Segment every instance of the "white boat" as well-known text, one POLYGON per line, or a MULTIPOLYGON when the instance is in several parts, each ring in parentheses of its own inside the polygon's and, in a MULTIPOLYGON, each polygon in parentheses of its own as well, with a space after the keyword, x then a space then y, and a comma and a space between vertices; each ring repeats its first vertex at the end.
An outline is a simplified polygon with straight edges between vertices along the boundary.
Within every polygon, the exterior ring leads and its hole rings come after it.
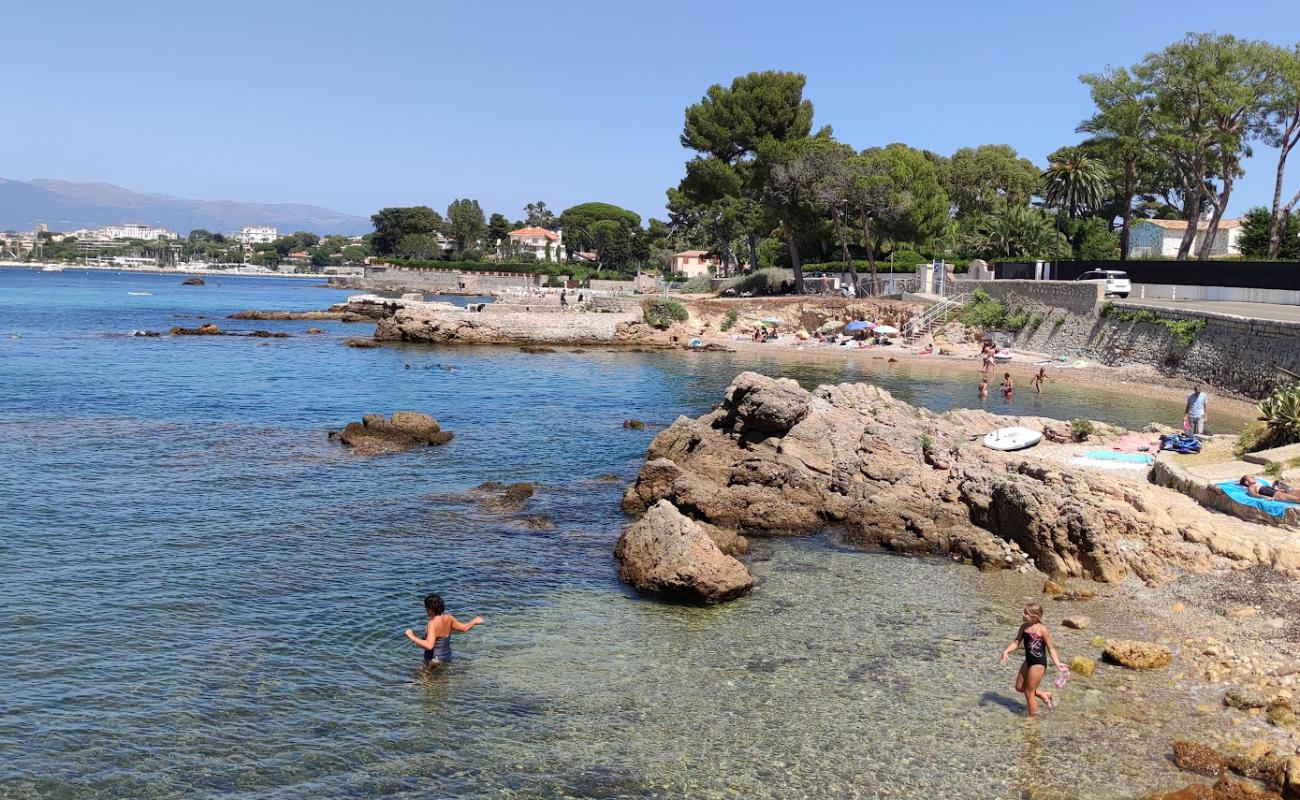
POLYGON ((995 430, 984 437, 982 441, 983 445, 991 449, 1002 451, 1013 451, 1033 447, 1041 441, 1042 433, 1028 428, 1012 426, 995 430))
POLYGON ((61 265, 50 264, 45 266, 40 270, 43 272, 61 272, 65 270, 65 266, 61 265))
POLYGON ((144 291, 138 292, 133 291, 128 293, 128 295, 135 296, 152 296, 151 292, 144 291))

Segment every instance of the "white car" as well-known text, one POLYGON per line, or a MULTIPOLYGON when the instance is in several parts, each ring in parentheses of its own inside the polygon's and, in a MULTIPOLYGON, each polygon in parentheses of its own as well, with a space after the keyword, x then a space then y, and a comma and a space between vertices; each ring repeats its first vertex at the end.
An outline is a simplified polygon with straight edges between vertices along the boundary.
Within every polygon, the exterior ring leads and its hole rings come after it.
POLYGON ((1127 298, 1131 290, 1131 285, 1129 277, 1126 272, 1115 270, 1095 270, 1084 273, 1075 279, 1077 281, 1100 282, 1104 283, 1104 295, 1116 295, 1122 298, 1127 298))

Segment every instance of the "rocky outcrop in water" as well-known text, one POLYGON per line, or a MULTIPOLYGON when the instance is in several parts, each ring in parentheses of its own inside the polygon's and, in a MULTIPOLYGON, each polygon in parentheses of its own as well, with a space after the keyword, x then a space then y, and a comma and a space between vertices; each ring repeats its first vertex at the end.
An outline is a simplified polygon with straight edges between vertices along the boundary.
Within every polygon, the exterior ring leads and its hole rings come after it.
POLYGON ((640 520, 628 527, 618 541, 615 552, 620 578, 642 592, 674 598, 715 602, 731 599, 749 591, 755 581, 744 564, 723 552, 701 525, 680 513, 671 503, 661 500, 650 508, 640 520))
POLYGON ((1043 427, 1050 420, 1000 417, 980 411, 961 410, 939 415, 897 400, 886 391, 867 384, 824 385, 810 392, 792 382, 744 372, 731 384, 720 407, 697 419, 682 417, 654 438, 635 483, 624 493, 623 508, 633 516, 666 499, 687 516, 730 530, 777 535, 811 533, 832 525, 842 529, 845 542, 912 553, 951 553, 989 570, 1031 562, 1049 575, 1117 582, 1133 571, 1151 583, 1163 578, 1163 565, 1182 556, 1180 527, 1162 508, 1108 475, 1060 470, 1059 464, 1036 461, 1029 455, 991 451, 973 441, 987 431, 1013 424, 1043 427))
POLYGON ((186 286, 201 286, 205 285, 205 281, 200 276, 192 276, 182 281, 181 285, 186 286))
POLYGON ((329 311, 291 311, 269 310, 244 310, 229 315, 227 319, 237 320, 292 321, 302 320, 313 321, 372 322, 375 317, 347 309, 346 304, 333 306, 329 311))
POLYGON ((365 414, 360 422, 350 422, 342 430, 329 433, 330 439, 336 440, 363 455, 376 455, 400 452, 418 447, 444 444, 453 438, 453 433, 442 431, 436 419, 422 413, 407 411, 397 411, 388 419, 379 414, 365 414))
POLYGON ((209 322, 199 326, 191 328, 180 326, 173 326, 169 331, 169 335, 176 336, 223 336, 261 338, 288 338, 290 334, 283 332, 275 332, 264 330, 257 330, 249 332, 232 332, 224 331, 217 325, 209 322))
POLYGON ((391 301, 365 296, 351 298, 345 307, 353 312, 379 314, 375 337, 380 340, 447 344, 616 345, 654 342, 660 338, 659 333, 645 323, 639 307, 608 313, 594 313, 538 308, 515 304, 493 303, 474 310, 443 302, 391 301))

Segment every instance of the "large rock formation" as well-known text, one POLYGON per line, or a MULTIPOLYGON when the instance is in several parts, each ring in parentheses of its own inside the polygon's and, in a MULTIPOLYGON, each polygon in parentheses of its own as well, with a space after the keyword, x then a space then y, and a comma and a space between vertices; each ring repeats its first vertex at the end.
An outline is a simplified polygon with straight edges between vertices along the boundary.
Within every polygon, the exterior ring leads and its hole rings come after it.
POLYGON ((939 415, 894 399, 888 392, 867 384, 824 385, 809 393, 793 382, 745 372, 736 378, 719 408, 697 419, 682 417, 653 440, 636 481, 624 494, 624 510, 635 515, 666 499, 691 518, 728 529, 763 534, 807 534, 831 525, 843 529, 846 542, 918 553, 952 553, 986 569, 998 569, 1026 557, 1046 573, 1114 582, 1134 571, 1146 580, 1159 580, 1165 560, 1176 560, 1183 544, 1176 522, 1111 475, 1061 472, 1055 464, 1024 454, 992 452, 973 440, 989 430, 1014 424, 1042 427, 1051 420, 1001 417, 979 411, 962 410, 939 415))
POLYGON ((453 433, 442 431, 436 419, 422 413, 407 411, 397 411, 388 420, 379 414, 365 414, 361 422, 350 422, 340 431, 330 432, 329 437, 353 448, 361 455, 374 455, 401 452, 415 447, 444 444, 453 438, 453 433))
POLYGON ((745 565, 722 551, 703 526, 683 515, 669 502, 662 500, 652 506, 640 520, 628 527, 619 540, 615 550, 621 579, 643 592, 678 598, 714 602, 731 599, 748 591, 755 582, 745 565))
POLYGON ((375 338, 381 340, 451 344, 507 344, 608 345, 648 343, 658 339, 660 334, 645 323, 639 306, 610 313, 563 312, 514 304, 496 303, 470 309, 443 302, 397 301, 367 296, 351 297, 343 308, 354 314, 373 315, 378 321, 375 338))

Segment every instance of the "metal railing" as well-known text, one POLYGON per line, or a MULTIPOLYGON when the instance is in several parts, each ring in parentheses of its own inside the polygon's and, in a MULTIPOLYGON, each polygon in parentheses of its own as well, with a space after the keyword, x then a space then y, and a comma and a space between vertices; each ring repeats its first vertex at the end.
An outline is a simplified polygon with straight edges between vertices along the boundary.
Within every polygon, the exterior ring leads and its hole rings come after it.
POLYGON ((906 338, 913 339, 923 335, 935 327, 936 322, 941 325, 946 324, 950 316, 961 308, 966 302, 968 294, 962 293, 947 297, 932 304, 919 316, 907 321, 904 325, 903 331, 906 338))

